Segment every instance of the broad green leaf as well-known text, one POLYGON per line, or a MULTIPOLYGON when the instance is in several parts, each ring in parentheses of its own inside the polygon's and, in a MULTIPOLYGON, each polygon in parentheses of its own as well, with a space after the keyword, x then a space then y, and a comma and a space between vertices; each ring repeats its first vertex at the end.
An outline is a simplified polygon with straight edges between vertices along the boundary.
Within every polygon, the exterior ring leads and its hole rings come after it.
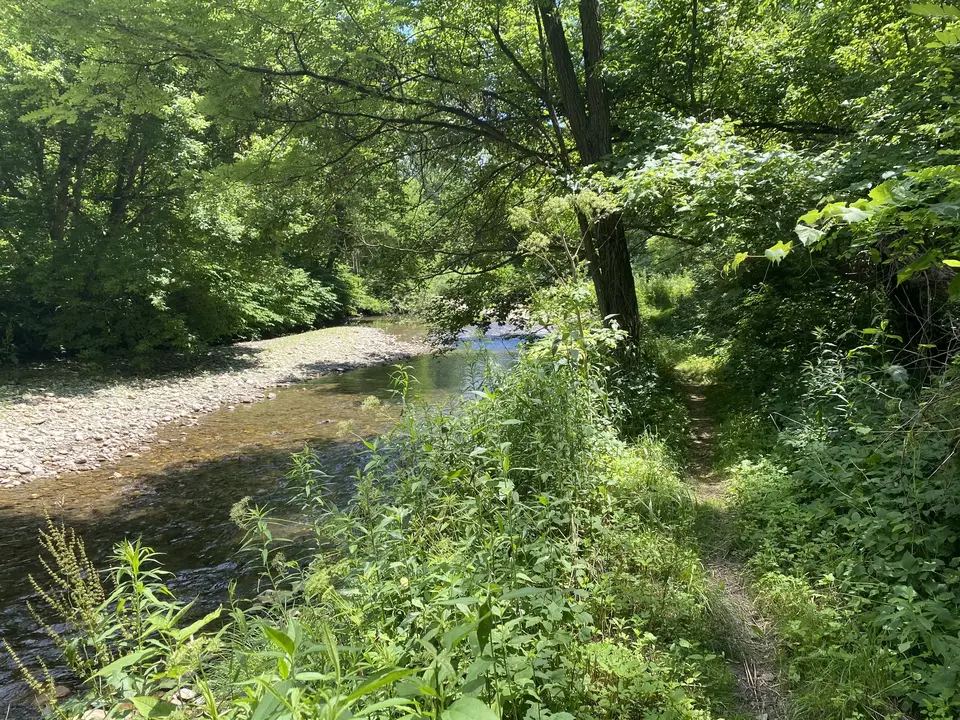
POLYGON ((783 243, 783 241, 779 241, 775 245, 765 250, 765 257, 773 263, 778 264, 789 254, 792 248, 792 242, 783 243))
POLYGON ((444 633, 443 638, 443 647, 448 650, 455 648, 468 634, 474 630, 474 623, 466 623, 458 626, 444 633))
POLYGON ((935 3, 914 3, 909 6, 909 12, 917 15, 934 18, 960 18, 960 10, 950 5, 935 3))
POLYGON ((546 592, 548 588, 529 587, 525 587, 508 592, 501 596, 500 600, 507 600, 534 595, 546 592))
POLYGON ((391 698, 373 704, 362 709, 355 713, 353 717, 363 717, 367 715, 372 714, 384 709, 398 707, 405 707, 413 704, 412 700, 404 698, 391 698))
POLYGON ((914 274, 928 269, 937 259, 941 252, 935 248, 925 253, 908 266, 897 273, 898 284, 902 284, 914 274))
POLYGON ((368 694, 397 681, 414 673, 414 670, 404 669, 395 669, 386 672, 374 678, 357 688, 347 696, 346 701, 349 704, 368 694))
POLYGON ((731 264, 732 271, 736 271, 738 268, 750 255, 746 252, 740 252, 735 255, 734 259, 731 264))
POLYGON ((960 297, 960 272, 951 280, 948 290, 950 298, 955 298, 960 297))
POLYGON ((894 199, 891 187, 892 181, 886 181, 870 190, 869 196, 873 202, 870 204, 877 206, 881 205, 894 204, 894 199))
POLYGON ((951 47, 960 44, 960 30, 956 29, 946 29, 948 30, 936 31, 935 36, 938 42, 943 46, 951 47))
POLYGON ((181 641, 193 635, 198 631, 214 620, 221 616, 222 606, 218 608, 190 625, 186 628, 176 630, 171 633, 176 639, 181 641))
POLYGON ((471 697, 463 697, 456 701, 443 712, 442 716, 443 720, 499 720, 498 714, 496 713, 484 703, 478 699, 471 697))
POLYGON ((167 702, 155 697, 143 696, 145 697, 134 697, 130 700, 137 710, 140 715, 146 718, 163 718, 168 716, 177 710, 177 707, 171 703, 167 702))
POLYGON ((265 625, 263 627, 264 633, 271 642, 289 656, 293 656, 295 652, 295 645, 293 640, 287 635, 281 631, 265 625))
POLYGON ((942 260, 943 264, 947 266, 956 268, 960 268, 960 260, 949 258, 942 260))
POLYGON ((118 659, 97 671, 92 677, 108 677, 121 670, 154 655, 156 651, 152 649, 145 649, 124 656, 118 659))
POLYGON ((482 651, 489 644, 492 633, 493 622, 492 617, 490 600, 488 598, 481 606, 479 610, 480 616, 477 628, 477 637, 479 646, 482 651))
POLYGON ((446 599, 438 602, 441 605, 464 605, 466 606, 478 604, 482 601, 478 598, 474 597, 457 597, 459 598, 446 599))
POLYGON ((275 685, 271 682, 263 678, 257 678, 257 683, 265 690, 257 705, 250 720, 268 720, 276 716, 281 706, 289 706, 285 696, 293 686, 293 681, 284 679, 275 685))
POLYGON ((853 206, 844 208, 839 212, 843 220, 851 224, 861 222, 871 217, 871 214, 859 208, 853 206))
POLYGON ((795 228, 795 232, 803 245, 804 247, 809 247, 820 241, 824 233, 817 229, 806 225, 797 225, 795 228))

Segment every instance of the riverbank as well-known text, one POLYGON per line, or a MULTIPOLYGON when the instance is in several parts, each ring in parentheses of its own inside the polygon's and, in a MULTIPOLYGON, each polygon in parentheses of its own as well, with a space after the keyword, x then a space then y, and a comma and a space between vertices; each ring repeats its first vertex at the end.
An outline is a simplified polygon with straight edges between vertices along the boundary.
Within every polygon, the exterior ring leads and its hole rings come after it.
POLYGON ((374 327, 350 326, 323 329, 264 341, 246 342, 212 349, 201 368, 146 377, 107 376, 68 367, 30 374, 0 388, 0 488, 16 487, 35 479, 98 469, 101 464, 125 456, 135 456, 152 451, 158 428, 168 424, 193 425, 198 417, 225 405, 247 404, 272 399, 269 389, 363 366, 392 362, 430 351, 427 342, 412 335, 401 338, 374 327))

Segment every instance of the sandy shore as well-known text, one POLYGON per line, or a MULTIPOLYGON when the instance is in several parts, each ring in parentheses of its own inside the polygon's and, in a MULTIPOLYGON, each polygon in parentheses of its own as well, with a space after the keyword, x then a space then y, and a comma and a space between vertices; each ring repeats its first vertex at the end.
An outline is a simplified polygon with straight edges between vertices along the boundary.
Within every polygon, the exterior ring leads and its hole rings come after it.
POLYGON ((98 468, 102 463, 130 453, 149 451, 149 443, 159 426, 170 423, 193 424, 198 415, 212 411, 225 404, 249 403, 271 399, 271 388, 361 366, 388 362, 429 351, 426 342, 402 341, 375 327, 350 326, 324 329, 286 337, 215 348, 200 369, 140 378, 99 376, 88 371, 59 368, 31 374, 29 379, 0 387, 0 488, 14 487, 37 478, 98 468))

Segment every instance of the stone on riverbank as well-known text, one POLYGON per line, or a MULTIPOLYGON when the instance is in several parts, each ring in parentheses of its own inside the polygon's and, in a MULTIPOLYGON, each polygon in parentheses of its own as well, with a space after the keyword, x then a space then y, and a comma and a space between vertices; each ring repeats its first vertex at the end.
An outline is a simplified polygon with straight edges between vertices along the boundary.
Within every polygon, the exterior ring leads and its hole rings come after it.
POLYGON ((175 422, 194 425, 196 416, 222 406, 256 402, 277 396, 264 390, 356 367, 388 362, 429 351, 428 345, 402 341, 375 327, 350 326, 320 330, 271 340, 241 343, 212 350, 210 360, 202 371, 123 379, 93 375, 72 369, 40 371, 27 381, 0 387, 0 487, 14 487, 31 480, 98 467, 100 463, 147 450, 159 426, 175 422))

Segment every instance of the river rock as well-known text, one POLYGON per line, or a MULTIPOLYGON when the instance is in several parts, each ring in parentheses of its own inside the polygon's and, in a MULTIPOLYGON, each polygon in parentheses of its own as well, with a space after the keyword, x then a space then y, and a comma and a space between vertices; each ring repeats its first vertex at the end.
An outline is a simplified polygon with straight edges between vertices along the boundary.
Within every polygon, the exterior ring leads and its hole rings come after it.
MULTIPOLYGON (((88 369, 67 362, 56 368, 46 367, 28 368, 24 380, 6 393, 15 401, 0 406, 0 448, 4 459, 0 466, 0 483, 5 489, 39 477, 98 467, 99 463, 123 457, 126 447, 142 449, 161 423, 169 423, 186 414, 212 411, 224 403, 235 409, 237 403, 250 404, 264 398, 275 399, 278 394, 263 389, 306 380, 338 368, 342 370, 428 351, 427 347, 406 344, 373 327, 329 328, 279 339, 241 343, 231 348, 217 348, 208 353, 209 366, 181 375, 167 373, 149 378, 124 378, 114 373, 95 374, 88 369), (245 352, 251 361, 240 370, 235 366, 236 351, 245 352)), ((197 424, 195 414, 185 424, 185 428, 197 424)))

